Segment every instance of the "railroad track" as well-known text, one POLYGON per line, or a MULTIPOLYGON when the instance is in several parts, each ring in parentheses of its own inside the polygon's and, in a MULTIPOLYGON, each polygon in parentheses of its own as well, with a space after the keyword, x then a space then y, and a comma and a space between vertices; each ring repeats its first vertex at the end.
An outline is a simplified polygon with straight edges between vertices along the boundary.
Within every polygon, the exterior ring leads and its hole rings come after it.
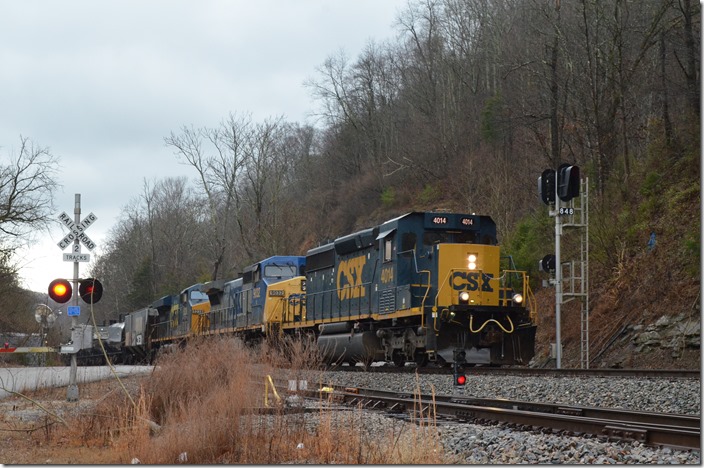
MULTIPOLYGON (((469 377, 473 375, 506 375, 529 376, 578 377, 609 377, 664 378, 684 378, 701 379, 701 370, 640 369, 612 369, 608 368, 586 369, 568 369, 513 367, 469 367, 464 369, 464 373, 469 377)), ((451 375, 452 371, 451 367, 427 367, 417 368, 413 366, 400 367, 388 366, 338 366, 329 368, 330 371, 341 372, 371 372, 394 373, 407 373, 451 375)))
POLYGON ((523 430, 553 429, 578 434, 592 434, 614 440, 637 441, 648 445, 701 450, 700 417, 689 415, 642 412, 621 409, 597 408, 533 402, 471 398, 442 395, 424 395, 383 391, 370 389, 330 386, 317 391, 307 391, 307 396, 330 400, 336 403, 373 410, 382 410, 392 414, 403 415, 415 420, 432 417, 440 420, 481 423, 506 423, 523 430))

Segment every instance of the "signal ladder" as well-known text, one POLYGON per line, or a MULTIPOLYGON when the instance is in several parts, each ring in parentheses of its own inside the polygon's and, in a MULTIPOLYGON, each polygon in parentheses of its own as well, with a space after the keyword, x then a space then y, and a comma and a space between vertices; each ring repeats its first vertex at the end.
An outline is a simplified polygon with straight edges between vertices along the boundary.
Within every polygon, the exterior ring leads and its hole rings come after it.
POLYGON ((580 358, 581 368, 589 369, 589 273, 588 264, 589 260, 588 205, 588 191, 589 187, 588 177, 580 181, 581 187, 580 196, 572 198, 569 202, 570 214, 564 217, 566 222, 562 224, 562 228, 580 229, 580 240, 579 259, 561 262, 563 287, 562 294, 562 305, 579 298, 581 304, 581 347, 580 358))

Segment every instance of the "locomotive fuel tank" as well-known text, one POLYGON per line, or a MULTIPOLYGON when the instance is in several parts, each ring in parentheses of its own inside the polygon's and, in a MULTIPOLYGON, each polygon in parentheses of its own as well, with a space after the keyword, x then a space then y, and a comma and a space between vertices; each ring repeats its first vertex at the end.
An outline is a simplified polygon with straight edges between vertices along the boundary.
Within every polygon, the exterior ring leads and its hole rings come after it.
POLYGON ((320 335, 318 336, 317 345, 319 350, 329 361, 337 363, 346 362, 352 363, 361 362, 369 363, 374 360, 382 359, 384 354, 380 341, 375 332, 371 331, 356 332, 350 322, 324 324, 320 326, 320 335))

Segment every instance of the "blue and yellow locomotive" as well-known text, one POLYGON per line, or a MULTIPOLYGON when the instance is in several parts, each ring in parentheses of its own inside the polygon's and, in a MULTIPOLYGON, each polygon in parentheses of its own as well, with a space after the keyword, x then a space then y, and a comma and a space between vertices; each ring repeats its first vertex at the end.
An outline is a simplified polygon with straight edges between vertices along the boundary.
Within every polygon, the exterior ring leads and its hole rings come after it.
POLYGON ((412 360, 423 366, 429 361, 450 362, 457 360, 471 364, 527 364, 534 354, 535 332, 535 316, 526 305, 526 299, 532 298, 526 273, 508 269, 500 270, 500 250, 497 245, 495 224, 489 217, 446 213, 413 212, 368 229, 337 239, 333 242, 309 251, 306 260, 307 270, 306 323, 320 324, 319 347, 335 359, 364 356, 401 363, 412 360))
POLYGON ((527 364, 534 355, 536 323, 536 312, 526 273, 511 267, 509 258, 502 258, 496 237, 496 225, 490 217, 450 213, 411 212, 377 226, 344 236, 308 251, 306 256, 274 256, 246 268, 239 279, 192 285, 177 296, 168 296, 137 312, 142 320, 126 320, 126 336, 134 336, 128 324, 144 322, 144 336, 131 352, 148 356, 161 346, 195 335, 234 334, 250 339, 295 332, 309 333, 314 336, 321 351, 332 361, 391 361, 399 365, 409 361, 424 365, 429 362, 496 365, 527 364))

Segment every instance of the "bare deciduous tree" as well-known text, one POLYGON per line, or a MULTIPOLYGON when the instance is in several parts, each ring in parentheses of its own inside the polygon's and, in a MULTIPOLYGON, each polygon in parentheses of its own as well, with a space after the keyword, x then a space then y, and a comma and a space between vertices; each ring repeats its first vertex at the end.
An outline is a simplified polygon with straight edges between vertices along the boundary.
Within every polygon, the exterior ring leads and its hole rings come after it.
POLYGON ((53 204, 54 194, 58 187, 56 180, 59 159, 52 155, 48 148, 38 146, 28 138, 20 136, 20 149, 12 152, 0 162, 0 292, 3 298, 4 313, 0 315, 0 328, 7 330, 26 330, 28 326, 35 325, 29 312, 31 300, 19 287, 18 274, 20 268, 15 259, 15 254, 20 245, 32 243, 36 232, 49 225, 54 208, 53 204))
POLYGON ((20 137, 20 148, 18 152, 10 155, 8 163, 0 165, 0 233, 7 238, 14 238, 25 237, 31 231, 46 227, 54 210, 53 204, 54 194, 58 186, 56 179, 58 164, 58 159, 51 154, 48 148, 36 146, 29 138, 20 137))
POLYGON ((203 128, 183 127, 179 136, 173 133, 165 139, 166 145, 175 148, 177 156, 181 157, 197 171, 201 188, 205 194, 208 204, 209 222, 212 234, 210 245, 212 245, 212 280, 216 280, 227 251, 231 220, 239 210, 239 203, 237 188, 239 173, 245 162, 245 143, 251 140, 252 124, 249 116, 238 117, 231 114, 228 120, 221 123, 220 127, 213 129, 203 128))

